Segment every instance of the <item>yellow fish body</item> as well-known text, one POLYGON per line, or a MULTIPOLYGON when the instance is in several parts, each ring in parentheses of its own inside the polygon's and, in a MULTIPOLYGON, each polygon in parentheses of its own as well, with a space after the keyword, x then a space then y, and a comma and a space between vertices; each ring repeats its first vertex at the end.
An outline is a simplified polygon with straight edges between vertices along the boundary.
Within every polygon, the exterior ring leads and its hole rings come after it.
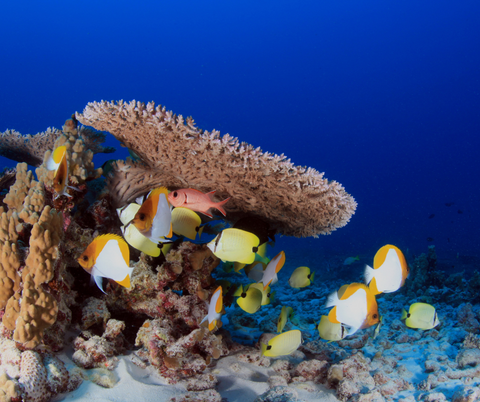
POLYGON ((153 257, 159 257, 161 250, 158 245, 139 232, 135 225, 130 225, 128 224, 134 217, 140 208, 140 204, 132 203, 127 206, 117 209, 117 212, 121 221, 124 225, 120 228, 125 239, 130 245, 136 249, 141 251, 146 254, 153 257))
POLYGON ((250 314, 254 314, 260 307, 262 302, 263 296, 261 291, 253 287, 249 287, 245 292, 245 288, 237 299, 237 304, 245 311, 250 314))
POLYGON ((272 295, 270 287, 266 287, 268 288, 264 290, 262 284, 256 283, 254 283, 249 286, 250 288, 252 287, 258 289, 261 293, 262 291, 262 297, 261 306, 267 305, 270 304, 271 299, 272 295))
POLYGON ((294 352, 301 344, 302 339, 301 336, 301 332, 298 330, 291 330, 276 336, 268 341, 268 344, 261 343, 261 351, 262 355, 270 357, 275 357, 279 356, 288 355, 294 352))
POLYGON ((327 316, 323 315, 322 314, 320 322, 317 328, 319 332, 319 336, 323 339, 330 341, 337 341, 343 339, 347 336, 347 332, 345 326, 340 323, 333 323, 329 320, 327 316))
POLYGON ((373 294, 388 293, 394 292, 404 285, 405 281, 409 274, 409 269, 405 258, 400 249, 392 245, 385 245, 376 252, 374 259, 374 267, 372 268, 367 265, 364 272, 365 280, 373 294))
POLYGON ((213 253, 217 257, 224 261, 234 261, 246 264, 251 264, 255 259, 255 254, 258 250, 259 240, 257 236, 249 232, 239 229, 229 228, 224 230, 206 245, 213 253))
POLYGON ((379 322, 378 308, 376 300, 374 295, 366 285, 359 283, 353 283, 341 287, 338 292, 332 293, 327 299, 326 307, 333 307, 328 316, 329 320, 333 323, 341 323, 349 327, 348 336, 354 333, 359 329, 367 328, 379 322))
POLYGON ((129 267, 129 262, 130 255, 128 245, 120 236, 112 234, 107 234, 96 237, 89 245, 77 260, 80 265, 89 273, 91 274, 100 290, 105 293, 102 284, 102 278, 112 279, 121 285, 128 288, 130 287, 130 280, 133 269, 129 267))
POLYGON ((294 288, 302 288, 308 286, 313 282, 314 278, 315 272, 311 273, 310 268, 302 266, 295 269, 290 278, 289 281, 290 286, 294 288))
POLYGON ((202 222, 200 217, 197 213, 190 209, 182 207, 178 207, 173 209, 172 214, 172 229, 174 233, 178 235, 182 235, 194 241, 198 233, 199 240, 204 229, 200 226, 202 222))
POLYGON ((282 332, 287 322, 288 318, 293 316, 293 308, 291 307, 283 306, 280 313, 277 323, 277 332, 280 333, 282 332))
POLYGON ((414 303, 410 306, 408 314, 406 310, 403 309, 401 319, 405 319, 405 323, 408 327, 426 330, 431 329, 438 325, 440 322, 434 306, 426 303, 414 303))
POLYGON ((168 201, 168 190, 164 187, 160 187, 152 190, 135 215, 134 219, 131 222, 141 233, 155 243, 165 242, 165 237, 169 238, 172 237, 172 216, 171 207, 168 201))

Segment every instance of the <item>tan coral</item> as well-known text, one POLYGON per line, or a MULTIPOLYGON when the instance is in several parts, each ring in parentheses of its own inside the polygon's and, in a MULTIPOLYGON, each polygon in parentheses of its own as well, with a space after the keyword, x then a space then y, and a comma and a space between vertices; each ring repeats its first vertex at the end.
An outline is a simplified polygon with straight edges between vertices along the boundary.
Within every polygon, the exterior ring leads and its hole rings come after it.
POLYGON ((10 378, 4 371, 0 371, 0 402, 9 402, 13 400, 19 400, 20 396, 20 391, 17 383, 10 378))
POLYGON ((19 289, 20 281, 20 277, 18 270, 20 267, 20 261, 19 254, 16 243, 7 243, 0 243, 0 309, 3 309, 6 305, 9 298, 19 289))
POLYGON ((17 166, 16 178, 15 183, 11 186, 9 191, 5 197, 4 203, 8 206, 9 210, 15 210, 19 212, 23 209, 23 205, 24 201, 33 182, 35 182, 32 171, 29 171, 26 163, 18 163, 17 166))
POLYGON ((34 225, 37 221, 38 223, 39 215, 41 212, 45 205, 45 200, 44 187, 41 182, 33 182, 23 202, 22 209, 19 213, 19 218, 28 223, 34 225))
POLYGON ((25 347, 31 349, 41 343, 44 331, 55 322, 58 310, 57 302, 55 301, 54 297, 40 288, 35 288, 35 284, 31 275, 27 275, 24 279, 24 287, 21 300, 17 292, 8 302, 3 320, 3 324, 9 329, 14 331, 13 339, 21 344, 25 347))
POLYGON ((18 233, 23 229, 23 225, 20 223, 18 214, 17 212, 9 213, 4 211, 2 207, 0 207, 0 242, 16 242, 18 239, 18 233))
POLYGON ((78 129, 67 120, 63 130, 56 140, 51 148, 45 152, 43 163, 36 171, 37 177, 48 187, 52 187, 53 183, 54 171, 47 170, 45 166, 46 162, 50 157, 54 149, 63 145, 67 147, 67 159, 69 170, 69 182, 75 185, 83 184, 86 180, 100 177, 103 169, 95 169, 93 162, 94 151, 88 148, 88 145, 92 145, 89 141, 87 144, 82 134, 91 133, 91 130, 83 128, 78 129))
POLYGON ((326 180, 323 175, 314 169, 295 165, 284 155, 277 155, 262 151, 227 134, 221 137, 218 131, 209 132, 198 129, 190 117, 186 119, 152 103, 145 104, 134 101, 127 103, 121 101, 117 103, 101 102, 89 103, 82 114, 77 114, 77 119, 84 124, 111 133, 141 158, 143 163, 117 163, 110 180, 109 186, 111 197, 121 206, 158 185, 166 186, 170 189, 190 187, 204 192, 216 190, 219 198, 232 197, 225 206, 228 219, 233 221, 247 214, 262 217, 283 234, 301 237, 327 234, 347 224, 356 208, 356 203, 338 182, 326 180))
POLYGON ((26 265, 22 272, 23 279, 31 273, 34 277, 35 285, 38 286, 42 283, 50 281, 53 277, 54 271, 54 262, 58 255, 58 249, 61 238, 60 235, 62 233, 63 219, 60 213, 46 205, 38 222, 32 228, 30 240, 30 251, 26 261, 26 265))

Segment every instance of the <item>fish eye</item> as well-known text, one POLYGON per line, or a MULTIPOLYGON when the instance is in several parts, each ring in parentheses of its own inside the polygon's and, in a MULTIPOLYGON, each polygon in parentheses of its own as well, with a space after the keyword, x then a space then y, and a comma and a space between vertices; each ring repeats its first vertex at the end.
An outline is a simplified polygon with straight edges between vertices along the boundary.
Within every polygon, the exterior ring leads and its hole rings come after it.
POLYGON ((177 191, 174 191, 173 193, 173 197, 177 197, 178 195, 177 191))
POLYGON ((373 316, 374 319, 378 318, 378 316, 379 315, 375 314, 373 316))
POLYGON ((146 214, 142 213, 139 215, 139 219, 143 221, 144 219, 145 221, 145 215, 146 214))
POLYGON ((88 261, 88 256, 84 255, 83 258, 84 261, 88 261))

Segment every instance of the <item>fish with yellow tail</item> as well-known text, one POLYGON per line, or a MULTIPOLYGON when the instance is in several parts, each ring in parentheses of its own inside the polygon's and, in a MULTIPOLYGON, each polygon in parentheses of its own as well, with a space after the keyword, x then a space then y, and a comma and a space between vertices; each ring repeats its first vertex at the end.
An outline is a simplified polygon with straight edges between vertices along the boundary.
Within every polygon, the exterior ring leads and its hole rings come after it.
POLYGON ((106 234, 97 237, 91 242, 77 260, 80 265, 89 273, 91 274, 95 282, 103 293, 102 278, 112 279, 124 287, 129 288, 131 276, 133 269, 129 267, 130 260, 130 252, 127 244, 120 236, 113 234, 106 234))
POLYGON ((405 325, 411 328, 421 329, 426 330, 431 329, 435 327, 440 324, 440 322, 434 306, 426 303, 413 303, 410 307, 408 313, 404 308, 402 311, 401 320, 405 320, 405 325))
POLYGON ((262 292, 256 288, 250 287, 247 289, 243 288, 242 291, 237 299, 237 303, 240 307, 243 310, 250 314, 254 314, 261 306, 263 298, 262 292))
POLYGON ((190 209, 182 207, 178 207, 173 209, 172 214, 172 229, 175 234, 184 236, 194 241, 198 233, 198 238, 200 239, 203 229, 201 226, 202 221, 199 215, 195 212, 190 209))
POLYGON ((330 322, 338 324, 341 323, 349 327, 346 335, 353 335, 357 330, 367 328, 378 323, 379 321, 378 306, 374 295, 367 286, 361 283, 353 283, 351 284, 342 286, 337 292, 333 292, 327 299, 326 307, 333 307, 330 311, 328 317, 330 322))
POLYGON ((140 233, 136 227, 128 224, 134 217, 140 208, 140 205, 136 203, 132 203, 116 210, 120 220, 123 224, 120 228, 124 237, 128 244, 129 244, 136 249, 152 257, 158 257, 162 251, 166 252, 158 246, 160 244, 155 243, 140 233))
POLYGON ((269 340, 267 344, 263 343, 261 345, 261 351, 262 355, 269 357, 274 357, 286 355, 289 355, 298 349, 302 342, 301 331, 297 330, 291 330, 276 336, 269 340))
POLYGON ((405 258, 400 249, 392 245, 385 245, 379 249, 375 255, 374 260, 373 268, 367 265, 364 274, 366 283, 374 295, 382 293, 389 293, 394 292, 404 285, 405 281, 409 274, 409 269, 405 258))
POLYGON ((193 189, 180 189, 178 190, 174 190, 169 193, 168 198, 169 202, 175 207, 184 207, 201 213, 211 218, 212 218, 211 209, 216 209, 221 212, 224 217, 226 213, 222 206, 230 199, 230 197, 220 202, 215 202, 213 199, 214 191, 207 193, 203 193, 200 191, 193 189))
POLYGON ((255 259, 255 254, 258 250, 259 240, 257 236, 249 232, 240 229, 228 228, 219 233, 214 239, 207 244, 207 246, 213 253, 217 257, 224 261, 234 261, 246 264, 251 264, 255 259))
POLYGON ((222 314, 223 308, 223 303, 222 286, 218 286, 218 287, 213 294, 210 301, 208 308, 208 312, 207 316, 203 319, 201 323, 208 322, 208 327, 209 331, 213 331, 216 328, 220 328, 222 324, 221 319, 220 320, 222 314))
POLYGON ((277 323, 277 332, 280 333, 282 332, 287 322, 288 318, 292 319, 294 311, 293 311, 293 307, 283 306, 280 313, 277 323))
POLYGON ((293 288, 301 288, 309 286, 313 282, 314 278, 315 272, 311 272, 309 267, 302 266, 295 269, 291 276, 289 280, 289 285, 293 288))
POLYGON ((328 342, 342 340, 347 336, 348 332, 348 328, 344 324, 340 323, 333 323, 329 320, 328 316, 322 315, 320 322, 317 327, 317 329, 319 332, 319 336, 323 339, 330 341, 328 342))
POLYGON ((273 283, 276 278, 278 273, 284 265, 285 261, 285 255, 284 251, 282 251, 274 257, 268 264, 263 273, 262 280, 260 281, 263 285, 265 289, 273 283))
POLYGON ((164 239, 172 237, 172 218, 171 207, 167 199, 168 191, 164 186, 159 188, 156 188, 150 192, 130 223, 134 225, 139 231, 143 235, 155 243, 170 241, 164 239))

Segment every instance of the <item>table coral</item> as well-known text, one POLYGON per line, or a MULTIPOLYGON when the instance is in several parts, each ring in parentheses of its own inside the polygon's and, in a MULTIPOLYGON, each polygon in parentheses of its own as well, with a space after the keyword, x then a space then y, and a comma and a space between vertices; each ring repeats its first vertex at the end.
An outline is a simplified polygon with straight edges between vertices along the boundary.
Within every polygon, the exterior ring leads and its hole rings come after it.
POLYGON ((227 134, 222 137, 218 131, 202 131, 196 127, 191 117, 185 119, 160 106, 155 107, 153 102, 146 104, 134 101, 127 103, 121 101, 117 103, 101 102, 89 103, 82 114, 77 114, 76 118, 82 123, 111 133, 142 159, 141 163, 117 163, 110 176, 109 189, 119 208, 160 184, 170 189, 191 188, 206 192, 216 190, 219 198, 232 197, 225 206, 228 219, 235 221, 246 215, 260 216, 283 234, 302 237, 326 234, 346 225, 355 211, 357 204, 338 182, 326 180, 321 173, 312 168, 294 165, 286 156, 264 152, 227 134))

